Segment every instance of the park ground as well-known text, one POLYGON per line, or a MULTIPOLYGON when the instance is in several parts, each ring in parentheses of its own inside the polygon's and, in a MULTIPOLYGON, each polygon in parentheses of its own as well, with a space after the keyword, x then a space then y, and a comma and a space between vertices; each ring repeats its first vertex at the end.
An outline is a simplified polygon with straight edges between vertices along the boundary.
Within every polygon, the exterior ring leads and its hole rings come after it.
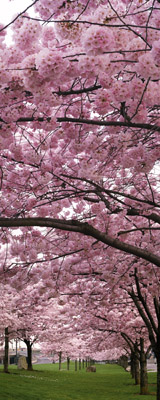
POLYGON ((61 372, 58 369, 58 364, 47 364, 35 365, 33 371, 18 370, 16 366, 10 366, 10 374, 4 374, 1 366, 0 371, 0 387, 1 392, 0 399, 3 400, 118 400, 143 400, 144 397, 147 400, 155 400, 156 382, 156 372, 149 372, 149 395, 145 396, 139 395, 139 387, 134 385, 134 381, 131 377, 129 372, 126 372, 121 366, 108 364, 106 365, 96 365, 97 373, 87 373, 85 369, 74 371, 74 363, 70 363, 70 370, 66 371, 66 363, 63 363, 61 372))

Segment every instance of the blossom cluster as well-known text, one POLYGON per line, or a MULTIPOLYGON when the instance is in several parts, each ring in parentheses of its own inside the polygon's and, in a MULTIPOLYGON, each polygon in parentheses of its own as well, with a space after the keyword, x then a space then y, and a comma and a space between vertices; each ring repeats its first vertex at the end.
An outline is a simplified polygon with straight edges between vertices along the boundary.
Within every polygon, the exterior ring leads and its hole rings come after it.
MULTIPOLYGON (((159 273, 157 267, 159 263, 159 180, 157 171, 159 167, 160 89, 159 13, 156 2, 136 0, 113 1, 101 0, 64 1, 38 0, 34 6, 38 14, 31 20, 28 15, 18 16, 13 25, 13 42, 7 45, 4 34, 0 37, 3 44, 0 54, 0 201, 1 225, 10 222, 10 229, 4 226, 1 232, 1 271, 2 281, 10 283, 12 289, 20 292, 25 287, 23 304, 18 305, 22 315, 25 304, 34 299, 36 312, 51 300, 53 308, 49 309, 46 324, 50 335, 53 328, 52 316, 56 316, 56 307, 65 324, 69 323, 74 332, 87 326, 90 333, 97 321, 94 312, 99 308, 103 321, 99 321, 99 329, 105 329, 107 317, 109 328, 120 331, 124 326, 129 334, 135 320, 137 330, 144 326, 130 297, 128 287, 138 296, 135 286, 136 266, 142 295, 147 299, 155 317, 155 312, 152 300, 155 294, 159 299, 159 273), (74 312, 78 323, 75 328, 74 312), (26 224, 38 224, 37 228, 26 224), (146 267, 148 273, 146 282, 146 267), (119 305, 115 301, 118 297, 119 305)), ((100 348, 103 352, 107 338, 104 334, 105 340, 100 342, 100 348)), ((58 334, 62 338, 62 326, 56 327, 58 334)), ((97 352, 97 334, 93 346, 97 352)), ((32 313, 32 321, 36 321, 36 314, 32 313)), ((60 348, 66 347, 60 342, 60 348)), ((77 349, 82 349, 79 342, 77 349)))

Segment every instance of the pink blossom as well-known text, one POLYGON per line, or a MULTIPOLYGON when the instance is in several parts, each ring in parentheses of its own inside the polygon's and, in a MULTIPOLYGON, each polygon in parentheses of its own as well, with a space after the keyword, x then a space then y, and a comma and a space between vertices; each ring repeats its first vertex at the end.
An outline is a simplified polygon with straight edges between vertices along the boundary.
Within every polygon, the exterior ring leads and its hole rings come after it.
POLYGON ((143 77, 146 79, 149 78, 154 79, 158 79, 160 72, 160 67, 157 67, 155 63, 154 59, 151 53, 147 53, 145 54, 140 56, 139 59, 138 65, 136 67, 137 72, 143 77))
POLYGON ((82 43, 87 54, 92 54, 96 55, 101 54, 110 49, 114 50, 115 45, 115 41, 113 32, 109 29, 110 28, 90 26, 86 31, 84 35, 82 35, 82 43))
POLYGON ((157 63, 159 67, 160 63, 160 40, 155 41, 153 42, 152 51, 152 55, 156 64, 157 66, 157 63))
POLYGON ((37 68, 40 75, 43 79, 49 78, 56 79, 56 81, 65 70, 66 66, 68 65, 68 61, 66 59, 64 60, 61 54, 50 50, 47 48, 45 48, 39 52, 36 56, 35 63, 36 61, 36 68, 37 68))

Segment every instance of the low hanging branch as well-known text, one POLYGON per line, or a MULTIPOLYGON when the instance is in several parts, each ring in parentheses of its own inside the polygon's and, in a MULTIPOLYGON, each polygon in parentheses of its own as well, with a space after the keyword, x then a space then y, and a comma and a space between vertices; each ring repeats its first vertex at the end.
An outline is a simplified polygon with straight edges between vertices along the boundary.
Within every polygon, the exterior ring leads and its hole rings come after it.
POLYGON ((32 226, 49 227, 54 229, 58 229, 66 231, 75 232, 80 233, 89 237, 92 237, 97 240, 107 245, 112 247, 143 259, 148 261, 159 267, 160 267, 160 258, 158 255, 154 254, 149 251, 145 249, 139 248, 128 243, 122 241, 96 229, 91 225, 87 223, 82 222, 75 220, 70 220, 47 218, 40 218, 35 218, 0 218, 0 227, 6 227, 10 228, 17 227, 22 227, 26 226, 30 227, 32 226))

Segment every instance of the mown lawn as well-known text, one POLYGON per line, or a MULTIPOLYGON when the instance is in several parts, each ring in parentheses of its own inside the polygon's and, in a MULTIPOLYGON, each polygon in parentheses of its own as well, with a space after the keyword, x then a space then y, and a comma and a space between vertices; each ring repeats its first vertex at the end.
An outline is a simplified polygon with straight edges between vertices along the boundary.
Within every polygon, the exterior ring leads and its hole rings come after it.
POLYGON ((10 367, 10 373, 5 375, 2 371, 2 367, 0 367, 0 399, 5 400, 118 400, 139 400, 143 399, 150 400, 155 400, 155 391, 156 373, 149 373, 150 391, 151 395, 145 396, 139 395, 139 387, 136 387, 129 373, 124 371, 122 368, 116 365, 96 365, 97 371, 96 373, 86 373, 85 369, 75 372, 73 362, 70 366, 70 371, 66 371, 66 364, 62 364, 62 370, 58 371, 58 364, 50 364, 34 365, 34 371, 20 371, 14 366, 10 367))

